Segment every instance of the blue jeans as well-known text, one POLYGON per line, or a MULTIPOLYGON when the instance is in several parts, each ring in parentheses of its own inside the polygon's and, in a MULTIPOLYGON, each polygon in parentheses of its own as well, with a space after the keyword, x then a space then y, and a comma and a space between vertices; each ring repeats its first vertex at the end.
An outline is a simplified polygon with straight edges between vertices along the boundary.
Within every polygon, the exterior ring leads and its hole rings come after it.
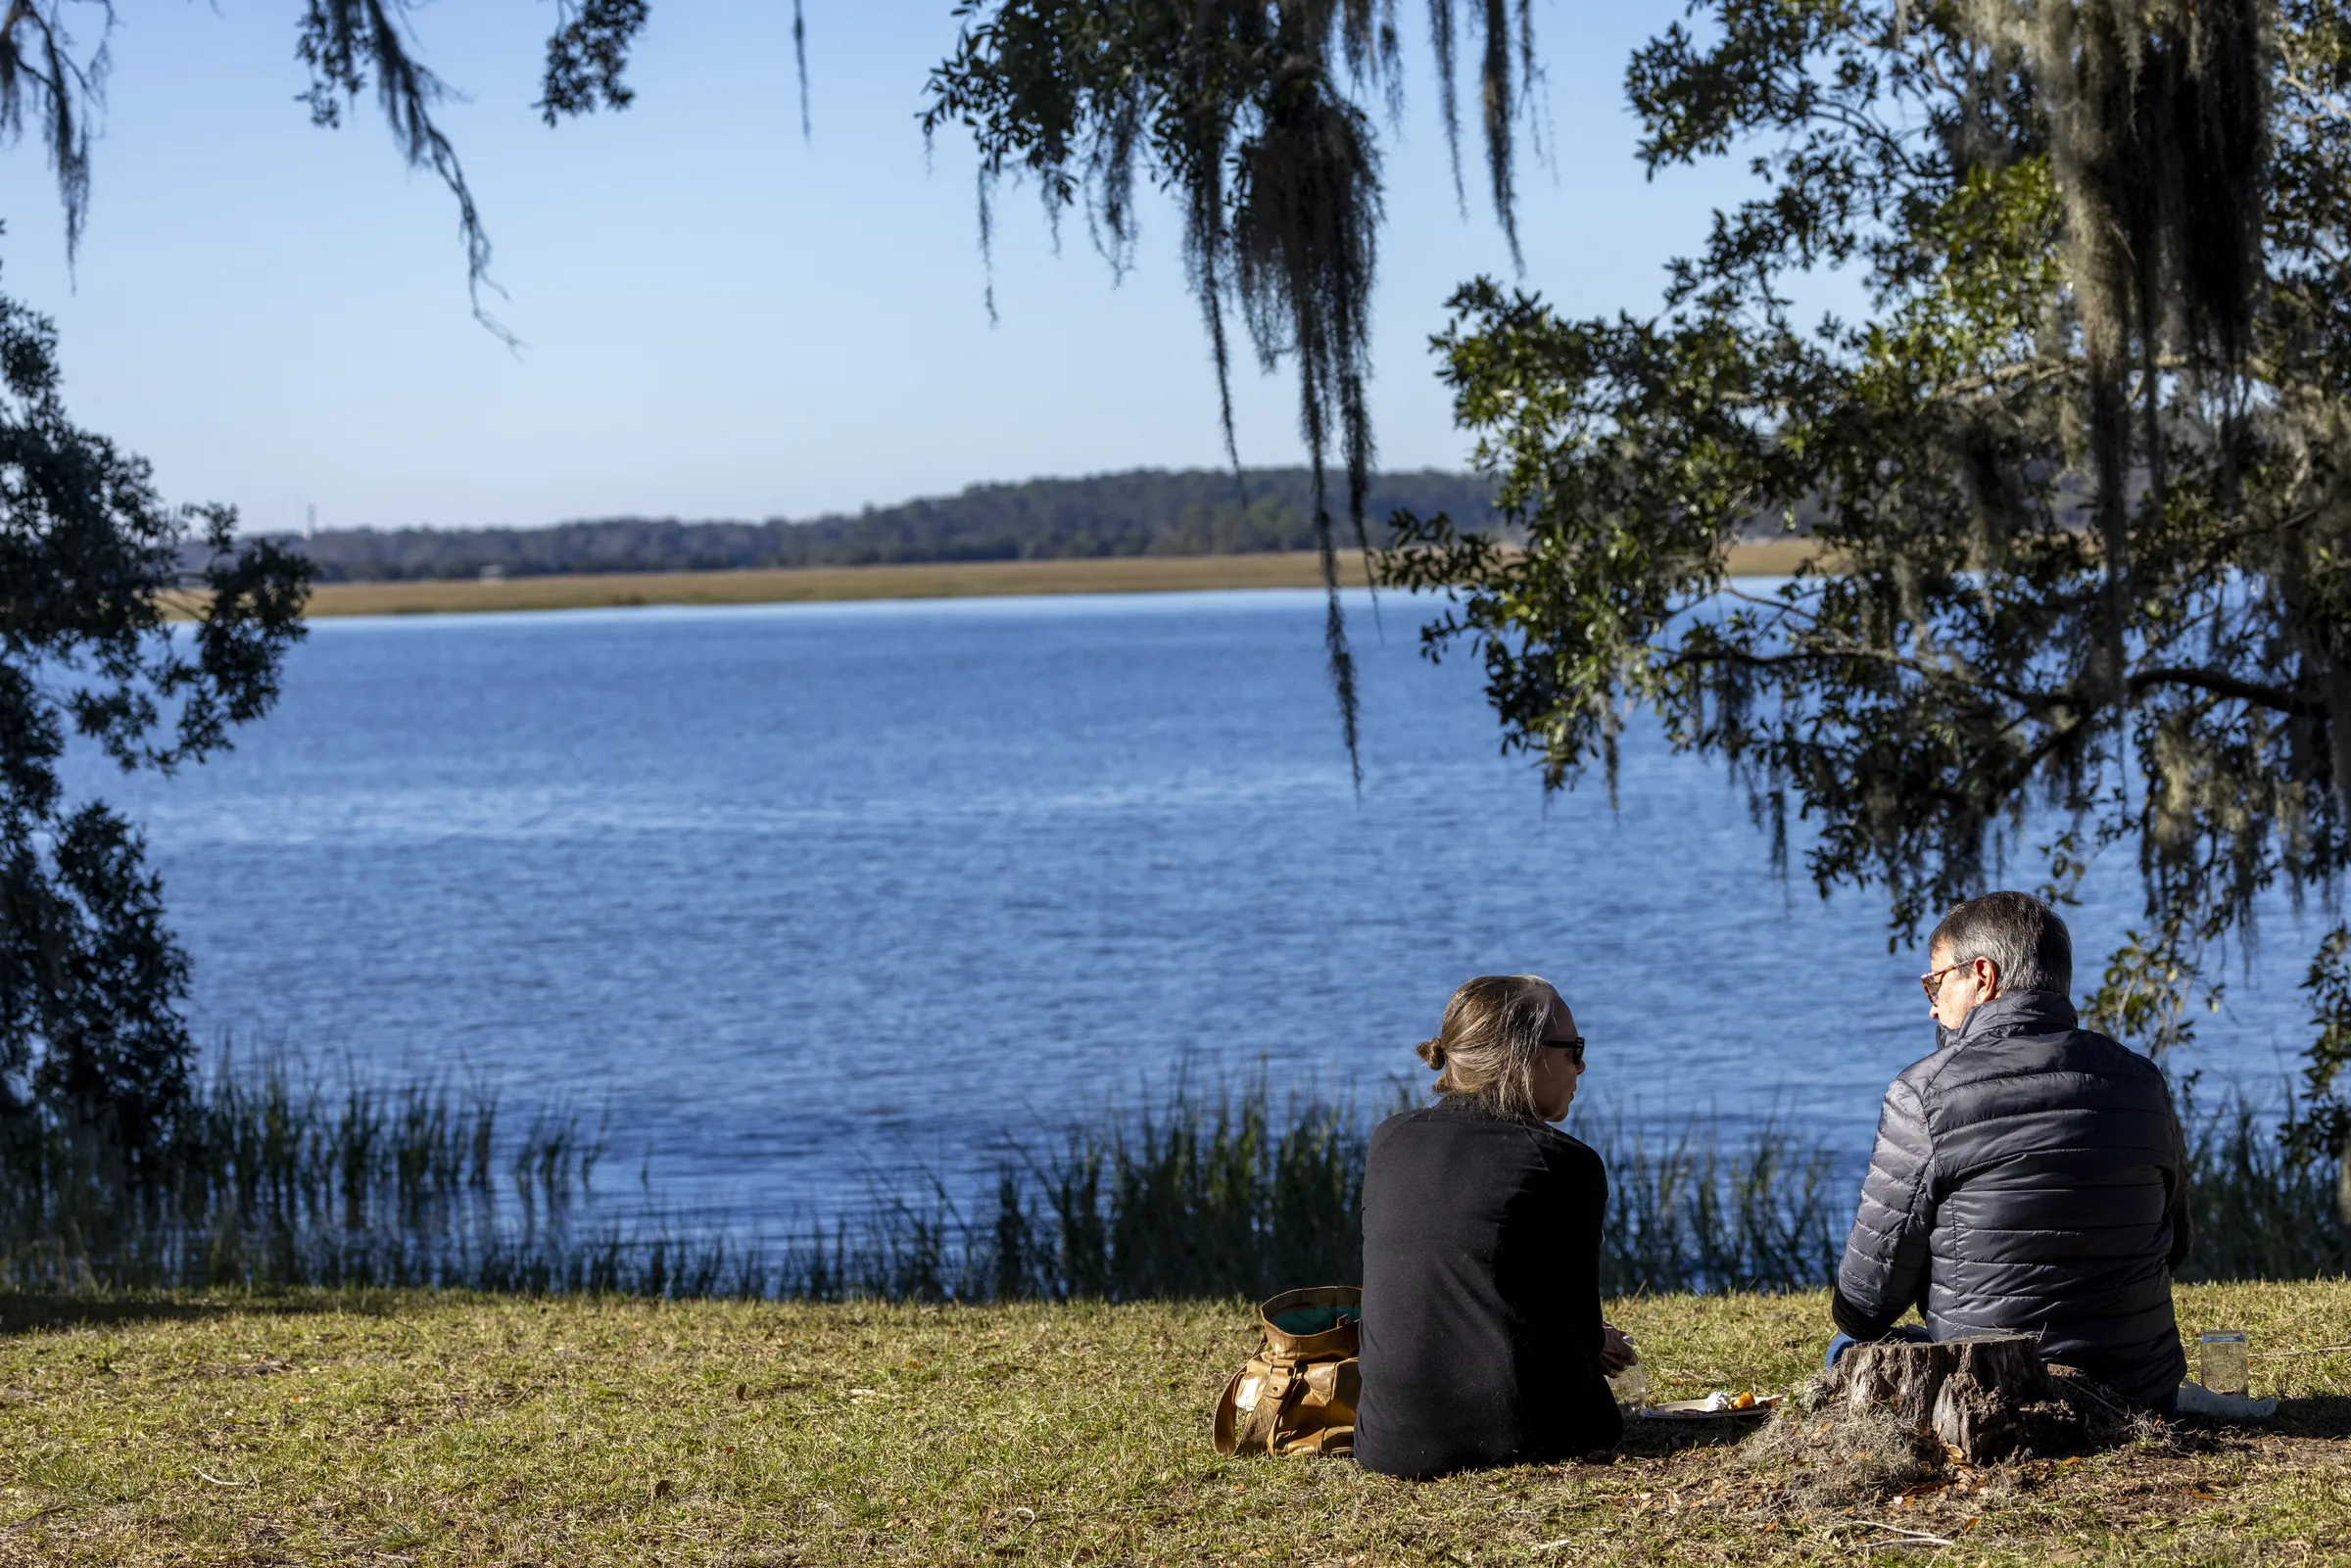
MULTIPOLYGON (((1899 1325, 1889 1330, 1883 1340, 1912 1343, 1932 1343, 1932 1334, 1922 1325, 1899 1325)), ((1829 1342, 1824 1358, 1824 1370, 1832 1369, 1847 1351, 1860 1341, 1839 1330, 1829 1342)))

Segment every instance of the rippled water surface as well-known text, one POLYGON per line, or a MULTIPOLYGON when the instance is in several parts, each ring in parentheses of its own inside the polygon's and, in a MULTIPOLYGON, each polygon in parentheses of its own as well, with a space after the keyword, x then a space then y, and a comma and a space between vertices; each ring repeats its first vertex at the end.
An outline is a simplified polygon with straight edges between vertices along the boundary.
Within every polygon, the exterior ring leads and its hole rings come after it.
MULTIPOLYGON (((1417 657, 1411 601, 1353 605, 1365 669, 1365 787, 1353 792, 1322 670, 1316 594, 1265 593, 320 621, 292 660, 284 704, 229 756, 168 784, 91 779, 145 820, 197 974, 193 1013, 203 1037, 495 1088, 510 1109, 567 1102, 610 1114, 613 1158, 669 1196, 764 1215, 828 1206, 910 1167, 969 1168, 1004 1131, 1033 1136, 1171 1089, 1267 1070, 1277 1084, 1384 1102, 1458 981, 1476 972, 1533 970, 1560 982, 1592 1046, 1589 1100, 1641 1120, 1764 1117, 1864 1149, 1886 1079, 1932 1045, 1912 951, 1887 952, 1881 901, 1779 881, 1762 835, 1718 774, 1635 734, 1614 812, 1598 786, 1547 801, 1523 762, 1502 758, 1474 667, 1417 657)), ((2300 931, 2275 921, 2270 947, 2206 1031, 2193 1064, 2270 1091, 2298 1048, 2300 931)), ((2121 878, 2076 921, 2086 950, 2112 944, 2130 911, 2121 878)))

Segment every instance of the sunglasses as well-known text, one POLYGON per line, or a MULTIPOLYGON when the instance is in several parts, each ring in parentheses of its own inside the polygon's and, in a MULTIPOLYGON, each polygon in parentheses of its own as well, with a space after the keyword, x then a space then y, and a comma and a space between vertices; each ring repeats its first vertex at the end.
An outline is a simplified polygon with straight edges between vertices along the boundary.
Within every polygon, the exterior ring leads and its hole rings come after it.
POLYGON ((1931 1005, 1939 1000, 1939 994, 1945 977, 1956 971, 1969 968, 1974 961, 1970 960, 1932 972, 1919 977, 1924 991, 1931 1005))
POLYGON ((1565 1050, 1571 1063, 1580 1069, 1584 1064, 1586 1041, 1580 1034, 1563 1039, 1547 1039, 1542 1042, 1546 1048, 1565 1050))

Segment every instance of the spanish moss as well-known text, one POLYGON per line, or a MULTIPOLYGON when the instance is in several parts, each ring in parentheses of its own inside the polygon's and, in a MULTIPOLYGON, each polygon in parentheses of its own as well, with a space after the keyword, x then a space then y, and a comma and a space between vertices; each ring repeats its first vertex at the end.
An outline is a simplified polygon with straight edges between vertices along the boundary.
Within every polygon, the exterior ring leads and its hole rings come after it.
MULTIPOLYGON (((1290 359, 1299 389, 1299 425, 1317 479, 1318 532, 1327 602, 1326 647, 1350 760, 1360 786, 1355 678, 1338 593, 1337 537, 1323 477, 1334 461, 1344 468, 1349 533, 1360 549, 1368 538, 1364 506, 1374 451, 1367 402, 1369 312, 1381 211, 1378 147, 1363 94, 1401 105, 1401 47, 1389 5, 1375 0, 1156 0, 1108 8, 1079 0, 963 0, 957 51, 932 72, 925 134, 958 123, 973 134, 981 159, 983 249, 992 212, 985 188, 1008 175, 1034 178, 1051 214, 1082 201, 1099 249, 1117 271, 1129 265, 1137 238, 1132 194, 1138 172, 1177 198, 1188 282, 1200 304, 1219 387, 1221 431, 1236 470, 1241 460, 1232 411, 1229 313, 1236 312, 1263 365, 1290 359)), ((1530 12, 1506 0, 1473 0, 1469 24, 1480 30, 1482 125, 1496 209, 1515 261, 1513 129, 1533 57, 1530 12)), ((1459 176, 1459 118, 1453 86, 1458 0, 1429 0, 1442 116, 1459 176)))
POLYGON ((2000 0, 1977 0, 1966 9, 1970 30, 1997 53, 2022 54, 2041 97, 2054 171, 2065 208, 2065 249, 2088 386, 2087 424, 2106 582, 2104 679, 2118 691, 2132 582, 2130 504, 2135 475, 2143 475, 2158 505, 2167 480, 2158 425, 2167 376, 2229 381, 2242 372, 2263 285, 2262 240, 2269 153, 2267 79, 2273 64, 2267 0, 2045 0, 2021 11, 2000 0))
POLYGON ((88 209, 90 129, 86 107, 101 103, 109 57, 103 35, 113 29, 112 7, 102 7, 101 43, 85 61, 75 60, 60 4, 30 5, 18 0, 0 23, 0 132, 12 143, 23 137, 28 98, 39 119, 64 213, 69 261, 76 255, 88 209))
POLYGON ((477 321, 512 345, 514 338, 481 304, 484 288, 499 292, 488 276, 493 248, 453 144, 433 119, 432 109, 448 95, 448 86, 411 54, 405 19, 415 0, 307 0, 296 52, 311 72, 312 83, 304 97, 317 125, 338 126, 344 107, 367 89, 371 72, 379 103, 406 163, 412 168, 431 168, 457 202, 460 234, 466 252, 468 288, 477 321))
POLYGON ((810 115, 805 24, 801 0, 793 0, 792 35, 799 100, 800 119, 804 142, 812 138, 812 130, 810 115))

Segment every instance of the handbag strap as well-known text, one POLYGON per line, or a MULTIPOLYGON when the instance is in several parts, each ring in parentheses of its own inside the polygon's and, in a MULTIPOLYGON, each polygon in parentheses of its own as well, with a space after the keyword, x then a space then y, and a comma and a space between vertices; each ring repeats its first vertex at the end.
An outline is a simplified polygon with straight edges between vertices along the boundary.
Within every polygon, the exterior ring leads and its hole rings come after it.
POLYGON ((1306 1388, 1306 1379, 1298 1372, 1296 1362, 1288 1356, 1268 1356, 1268 1371, 1249 1409, 1244 1413, 1237 1436, 1238 1447, 1261 1448, 1270 1454, 1275 1451, 1279 1430, 1306 1388))

